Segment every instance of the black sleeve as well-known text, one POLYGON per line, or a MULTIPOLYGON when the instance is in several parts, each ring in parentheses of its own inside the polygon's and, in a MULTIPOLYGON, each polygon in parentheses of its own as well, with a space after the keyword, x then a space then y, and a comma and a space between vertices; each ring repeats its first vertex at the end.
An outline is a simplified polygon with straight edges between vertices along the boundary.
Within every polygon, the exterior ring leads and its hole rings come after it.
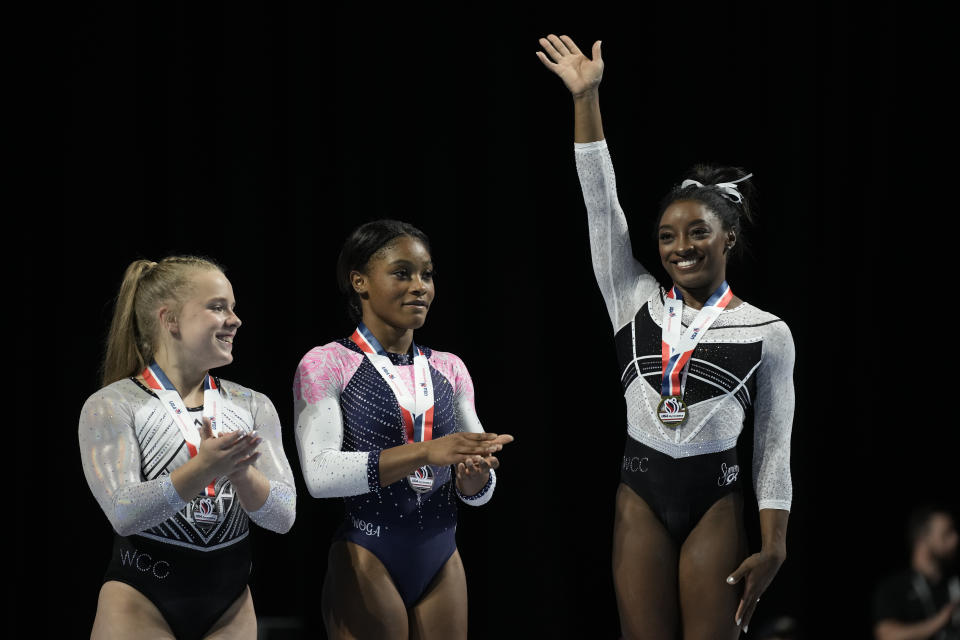
POLYGON ((872 623, 876 624, 883 620, 895 620, 903 622, 914 622, 908 610, 907 601, 910 590, 910 583, 899 575, 885 579, 877 588, 874 594, 872 617, 872 623))

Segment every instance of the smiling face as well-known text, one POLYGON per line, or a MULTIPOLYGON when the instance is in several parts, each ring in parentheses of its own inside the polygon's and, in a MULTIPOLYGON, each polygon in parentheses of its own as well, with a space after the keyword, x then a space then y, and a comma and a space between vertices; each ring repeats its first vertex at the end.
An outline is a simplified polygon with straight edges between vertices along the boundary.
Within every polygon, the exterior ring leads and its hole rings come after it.
POLYGON ((381 323, 400 330, 412 330, 423 326, 434 295, 433 266, 429 252, 421 241, 410 236, 400 236, 379 250, 369 261, 364 272, 354 271, 350 273, 351 283, 361 300, 364 324, 372 329, 381 323))
POLYGON ((182 361, 189 361, 196 369, 205 370, 229 364, 233 359, 232 351, 234 338, 241 321, 234 311, 235 301, 232 286, 223 273, 214 269, 196 269, 190 279, 190 293, 182 303, 179 309, 165 308, 161 310, 161 325, 167 329, 162 339, 166 342, 165 346, 182 361))
POLYGON ((714 212, 696 200, 679 200, 667 207, 661 218, 657 233, 660 256, 664 268, 675 284, 683 291, 712 293, 725 279, 726 255, 736 240, 735 233, 723 229, 720 219, 714 212))

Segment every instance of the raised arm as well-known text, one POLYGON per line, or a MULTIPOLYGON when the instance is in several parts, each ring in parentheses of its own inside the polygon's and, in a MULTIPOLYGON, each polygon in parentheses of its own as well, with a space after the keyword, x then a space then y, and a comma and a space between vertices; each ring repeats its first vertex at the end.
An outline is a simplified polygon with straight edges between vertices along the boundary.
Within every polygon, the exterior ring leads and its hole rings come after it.
POLYGON ((630 322, 645 300, 658 286, 656 281, 633 256, 626 219, 617 197, 615 175, 603 132, 598 93, 604 65, 599 40, 593 46, 593 60, 587 58, 569 37, 551 35, 539 40, 545 52, 536 52, 544 65, 562 79, 574 99, 574 136, 577 167, 587 211, 591 251, 594 273, 603 296, 615 332, 630 322))

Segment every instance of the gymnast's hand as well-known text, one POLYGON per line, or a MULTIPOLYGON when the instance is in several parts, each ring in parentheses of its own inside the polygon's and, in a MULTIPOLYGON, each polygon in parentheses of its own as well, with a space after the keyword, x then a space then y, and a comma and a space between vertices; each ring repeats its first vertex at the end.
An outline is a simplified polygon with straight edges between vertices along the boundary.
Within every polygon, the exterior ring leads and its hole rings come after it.
POLYGON ((461 493, 467 496, 473 496, 483 489, 489 480, 489 474, 490 470, 499 468, 499 462, 497 458, 493 456, 488 456, 477 459, 473 459, 458 464, 456 470, 456 478, 457 486, 461 493))
POLYGON ((502 449, 503 445, 513 441, 513 436, 506 434, 501 435, 483 432, 457 432, 436 439, 424 442, 427 452, 427 464, 439 466, 457 465, 469 462, 478 466, 483 464, 486 458, 492 454, 502 449))
POLYGON ((546 38, 540 38, 539 43, 546 52, 536 51, 537 55, 546 67, 559 76, 574 96, 578 97, 596 89, 599 85, 602 77, 604 65, 601 55, 601 45, 600 41, 595 42, 592 49, 593 59, 588 58, 581 52, 572 39, 565 35, 558 37, 550 33, 546 38), (547 54, 553 61, 548 60, 547 54))
POLYGON ((199 464, 204 465, 213 478, 230 475, 255 463, 261 454, 255 451, 263 439, 254 432, 232 432, 217 436, 213 435, 211 421, 205 417, 200 431, 201 443, 196 458, 199 464))
POLYGON ((735 623, 746 631, 761 595, 766 591, 785 559, 785 552, 763 550, 745 559, 741 564, 727 579, 728 584, 735 585, 745 578, 743 595, 735 616, 735 623))

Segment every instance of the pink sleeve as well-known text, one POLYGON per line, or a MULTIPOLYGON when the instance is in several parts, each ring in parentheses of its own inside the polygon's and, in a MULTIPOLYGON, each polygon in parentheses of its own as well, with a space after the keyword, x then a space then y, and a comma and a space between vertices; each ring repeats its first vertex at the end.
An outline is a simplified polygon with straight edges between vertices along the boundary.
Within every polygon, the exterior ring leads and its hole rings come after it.
POLYGON ((453 353, 437 351, 433 351, 430 358, 430 363, 449 380, 454 389, 455 402, 462 400, 467 402, 475 412, 474 387, 470 375, 463 361, 453 353))
POLYGON ((293 386, 294 400, 313 405, 325 397, 339 397, 340 393, 361 363, 363 356, 347 349, 336 343, 332 342, 320 347, 314 348, 303 357, 296 371, 293 386))

